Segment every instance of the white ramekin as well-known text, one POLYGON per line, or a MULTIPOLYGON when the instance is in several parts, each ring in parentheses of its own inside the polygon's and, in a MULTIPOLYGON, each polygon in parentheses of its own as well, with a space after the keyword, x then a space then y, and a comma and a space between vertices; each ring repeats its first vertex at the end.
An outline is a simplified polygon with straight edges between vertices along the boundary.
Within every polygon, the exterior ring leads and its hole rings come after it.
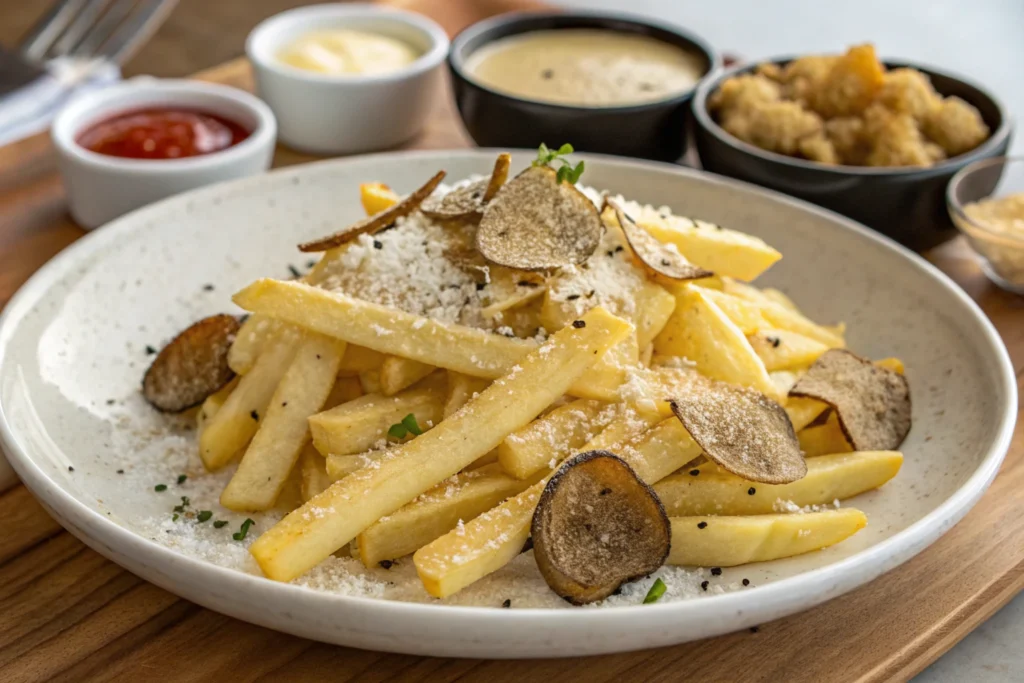
POLYGON ((442 68, 449 49, 449 41, 442 28, 422 15, 396 9, 364 4, 305 6, 276 15, 259 24, 247 38, 246 53, 253 66, 257 92, 271 107, 278 119, 281 142, 299 150, 319 154, 351 154, 394 147, 412 138, 423 128, 442 85, 442 68), (281 62, 277 57, 282 49, 308 32, 341 27, 384 35, 406 42, 422 54, 416 61, 401 69, 381 75, 326 75, 297 68, 281 62))
POLYGON ((276 137, 276 121, 270 109, 256 97, 232 87, 186 80, 139 79, 91 92, 74 99, 57 115, 52 127, 52 136, 58 155, 58 162, 67 193, 71 215, 83 228, 92 229, 139 207, 184 191, 217 182, 261 173, 271 165, 276 137), (121 113, 150 108, 180 108, 208 112, 236 122, 252 132, 245 140, 227 149, 204 155, 179 159, 157 160, 128 159, 95 153, 79 145, 75 139, 90 126, 121 113))

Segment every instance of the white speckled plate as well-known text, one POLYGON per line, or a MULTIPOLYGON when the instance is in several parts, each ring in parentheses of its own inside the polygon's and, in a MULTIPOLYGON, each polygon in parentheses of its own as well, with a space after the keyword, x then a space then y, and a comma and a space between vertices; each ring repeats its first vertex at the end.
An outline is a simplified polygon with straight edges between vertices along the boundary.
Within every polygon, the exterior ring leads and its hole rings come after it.
MULTIPOLYGON (((889 485, 849 502, 869 514, 869 528, 834 548, 787 560, 727 571, 722 582, 750 578, 753 587, 723 594, 698 592, 690 599, 604 609, 497 609, 409 603, 328 594, 300 586, 279 584, 172 550, 150 539, 168 531, 143 520, 168 515, 179 494, 204 495, 198 468, 180 488, 172 479, 186 464, 191 434, 149 432, 160 423, 143 411, 137 393, 148 344, 157 346, 196 317, 229 308, 229 293, 261 275, 287 276, 287 262, 304 265, 293 244, 332 230, 361 214, 356 188, 360 181, 381 180, 407 192, 440 167, 453 179, 489 171, 494 154, 483 150, 379 155, 304 166, 182 195, 133 213, 79 241, 38 272, 7 307, 0 328, 0 437, 13 465, 24 482, 67 529, 107 557, 168 590, 226 614, 294 634, 355 647, 444 656, 521 657, 585 655, 667 645, 747 627, 816 605, 873 579, 916 554, 956 523, 978 499, 994 476, 1010 441, 1017 401, 1012 369, 998 336, 979 309, 955 285, 921 259, 841 217, 767 191, 672 166, 596 157, 587 159, 586 184, 759 235, 781 250, 785 257, 762 280, 787 291, 813 318, 848 322, 850 347, 870 357, 897 356, 905 360, 914 398, 914 428, 905 444, 904 470, 889 485), (152 489, 161 478, 172 488, 161 494, 152 489)), ((239 522, 233 515, 221 542, 226 557, 245 553, 226 533, 239 522)), ((524 166, 529 157, 517 154, 514 166, 524 166)))

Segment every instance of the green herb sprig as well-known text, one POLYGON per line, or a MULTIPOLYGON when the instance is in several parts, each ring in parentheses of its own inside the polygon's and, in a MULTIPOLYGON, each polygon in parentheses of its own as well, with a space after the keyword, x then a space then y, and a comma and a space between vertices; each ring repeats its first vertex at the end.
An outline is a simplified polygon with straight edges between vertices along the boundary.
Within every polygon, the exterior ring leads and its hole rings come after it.
POLYGON ((246 537, 248 532, 250 528, 255 522, 251 518, 247 518, 241 525, 239 532, 233 533, 232 538, 237 541, 241 541, 246 537))
POLYGON ((643 601, 643 604, 649 604, 657 602, 664 594, 667 590, 667 586, 661 578, 657 578, 649 590, 643 601))
POLYGON ((581 161, 574 166, 564 157, 574 152, 573 146, 567 142, 556 150, 549 149, 546 144, 541 143, 538 149, 537 159, 532 162, 532 166, 545 166, 557 161, 561 165, 557 170, 556 179, 558 183, 567 182, 574 184, 578 182, 585 168, 585 163, 581 161))
POLYGON ((410 413, 405 416, 400 422, 392 425, 388 431, 388 435, 395 439, 402 439, 411 434, 418 436, 422 434, 423 430, 418 424, 417 420, 414 414, 410 413))

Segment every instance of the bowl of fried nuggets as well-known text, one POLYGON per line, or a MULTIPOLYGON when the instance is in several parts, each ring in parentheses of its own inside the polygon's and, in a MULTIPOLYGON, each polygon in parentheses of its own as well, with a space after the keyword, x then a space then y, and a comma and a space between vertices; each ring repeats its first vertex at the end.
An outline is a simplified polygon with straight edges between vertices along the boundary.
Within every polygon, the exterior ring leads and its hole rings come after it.
POLYGON ((879 59, 872 45, 853 46, 843 54, 787 57, 734 67, 700 86, 694 100, 695 136, 701 163, 706 170, 752 182, 813 202, 857 220, 917 251, 927 249, 955 236, 955 229, 943 208, 943 193, 952 175, 974 160, 1004 155, 1012 135, 1012 121, 998 98, 970 80, 920 65, 879 59))

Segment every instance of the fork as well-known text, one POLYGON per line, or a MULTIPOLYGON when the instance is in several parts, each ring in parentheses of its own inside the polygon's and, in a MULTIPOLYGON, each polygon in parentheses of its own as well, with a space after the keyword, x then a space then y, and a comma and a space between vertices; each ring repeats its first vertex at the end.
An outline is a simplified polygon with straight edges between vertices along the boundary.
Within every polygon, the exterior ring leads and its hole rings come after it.
POLYGON ((58 0, 26 35, 14 53, 0 52, 0 144, 33 127, 40 128, 76 87, 92 80, 110 81, 119 78, 119 66, 132 56, 160 26, 176 5, 177 0, 58 0), (11 75, 5 84, 3 77, 11 75))

